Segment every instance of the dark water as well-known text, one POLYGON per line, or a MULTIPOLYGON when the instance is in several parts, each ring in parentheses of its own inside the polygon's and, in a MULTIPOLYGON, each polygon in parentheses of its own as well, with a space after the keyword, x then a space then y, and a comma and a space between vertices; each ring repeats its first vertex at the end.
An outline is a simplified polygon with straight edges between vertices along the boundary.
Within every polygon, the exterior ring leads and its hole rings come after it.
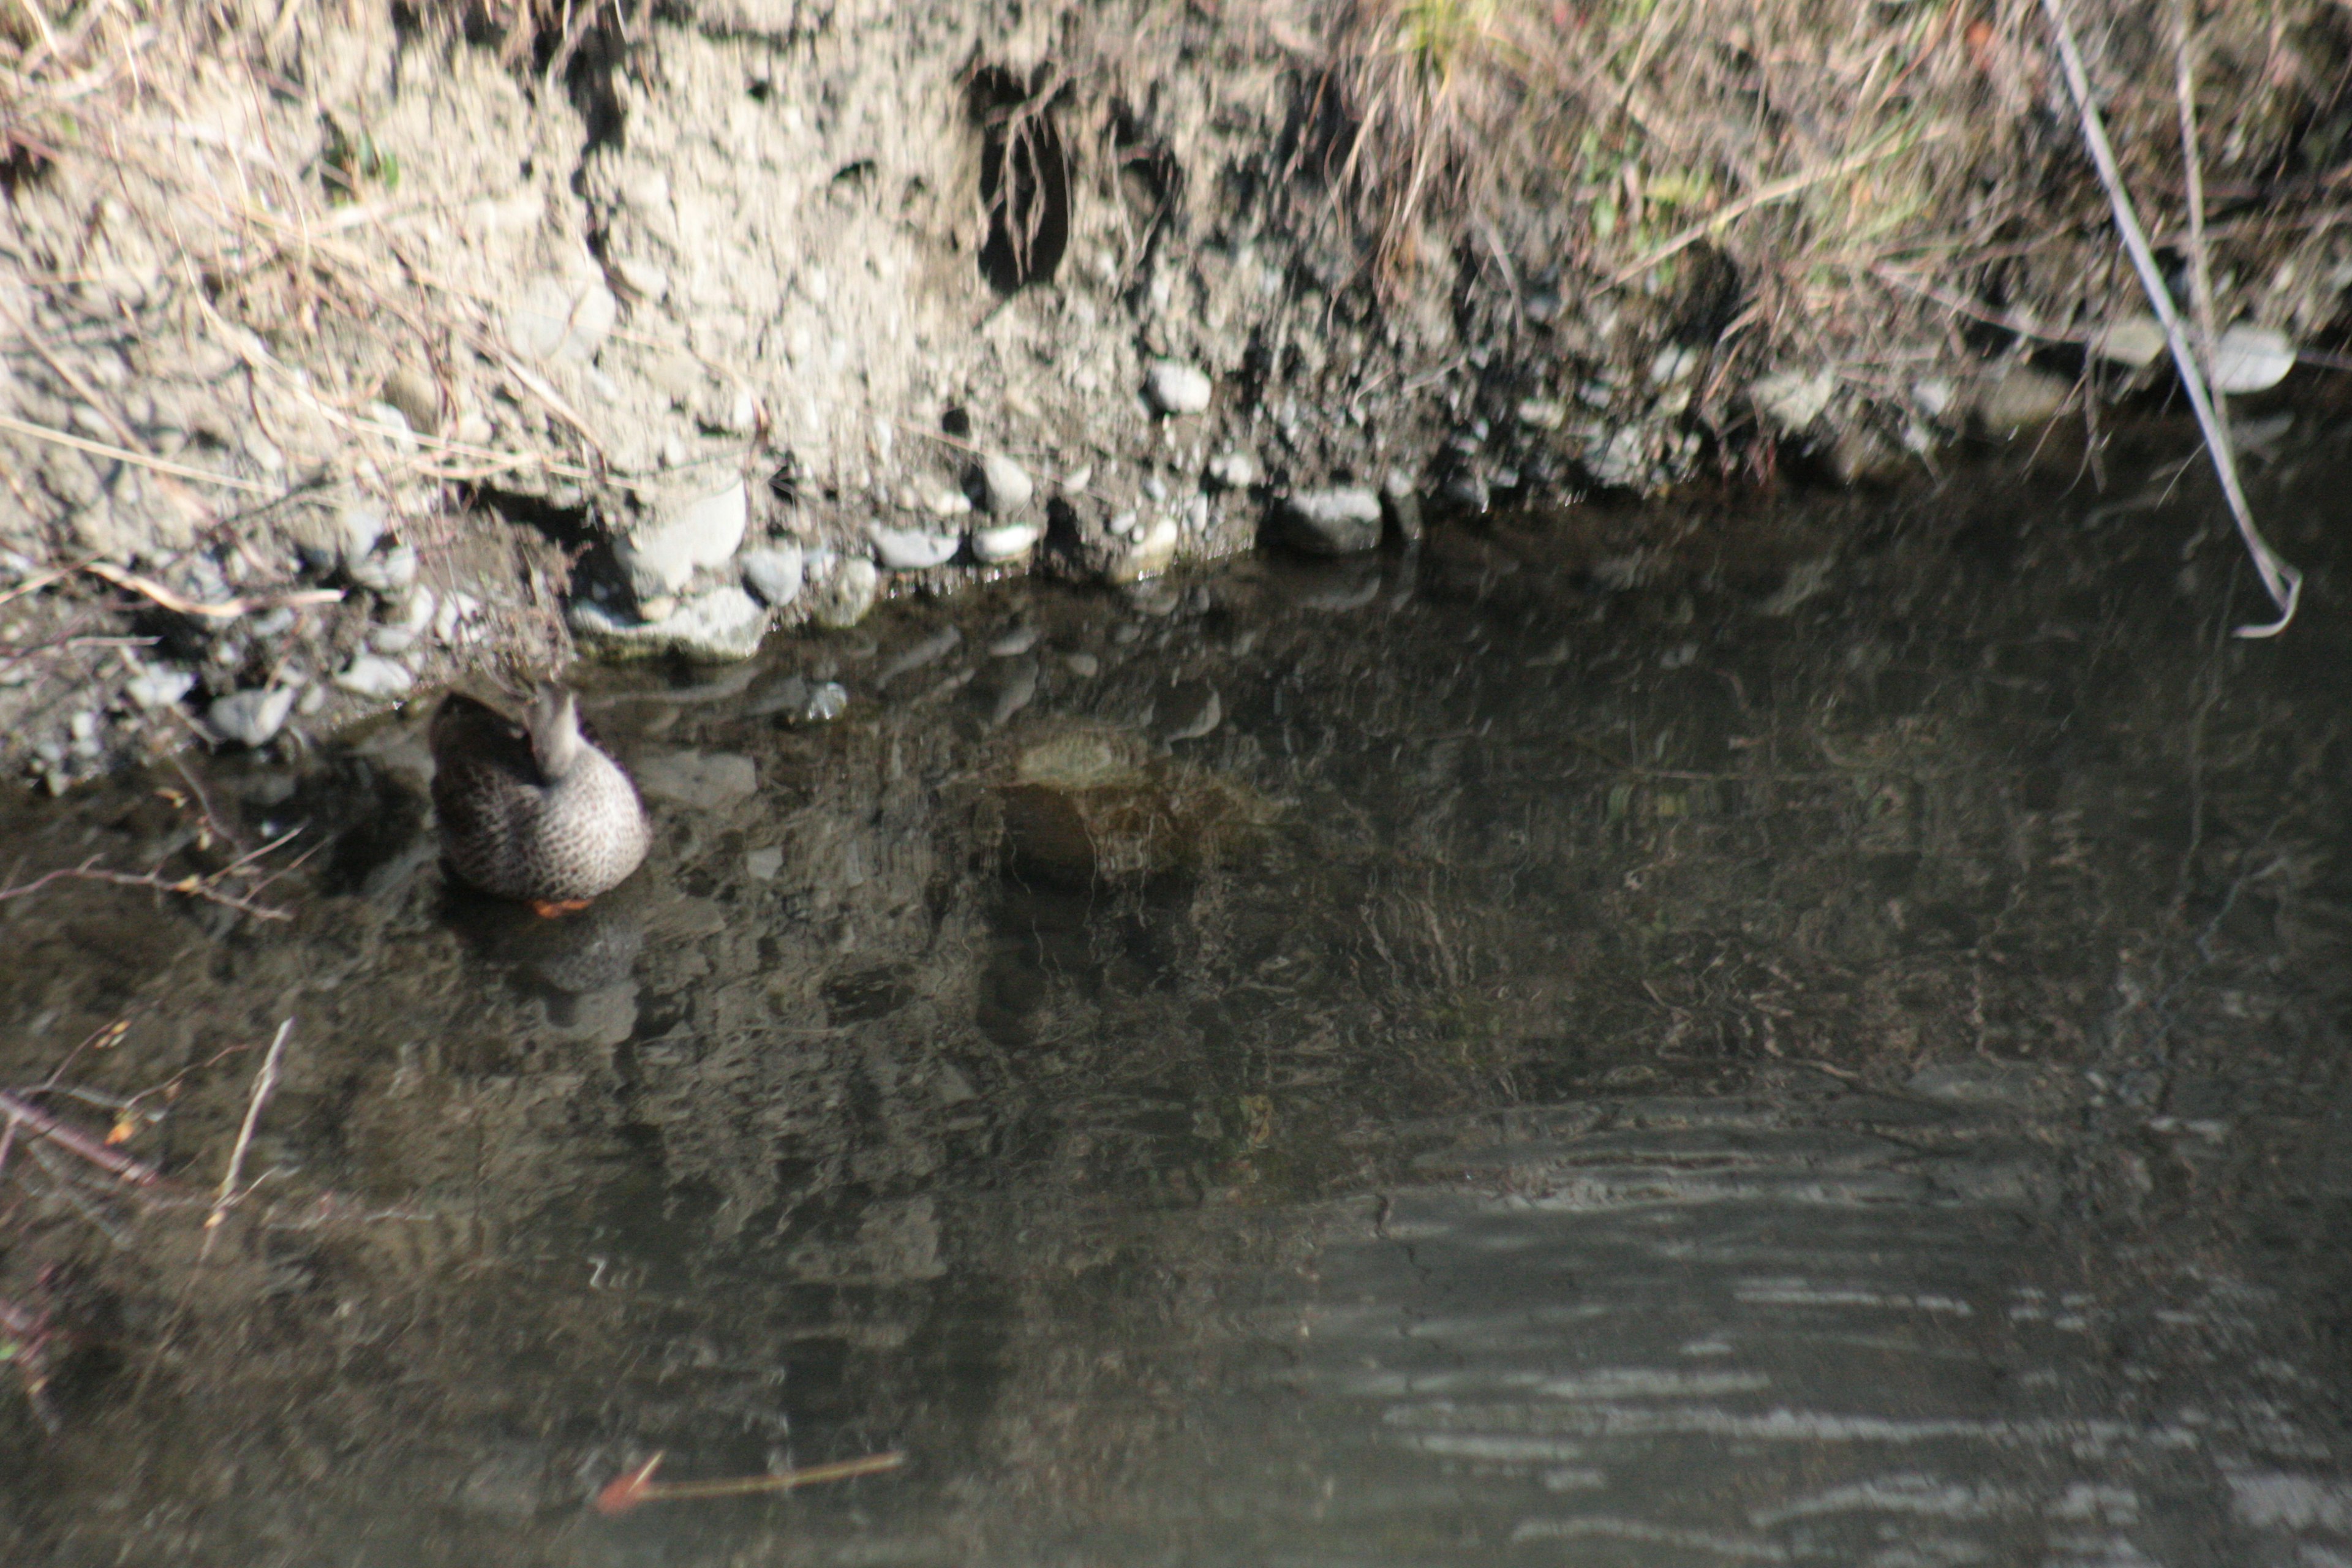
POLYGON ((0 1296, 53 1321, 46 1413, 0 1384, 0 1557, 10 1563, 314 1564, 1223 1563, 2348 1564, 2347 1011, 2345 439, 2280 437, 2258 489, 2283 550, 2313 570, 2304 620, 2272 644, 2221 635, 2257 608, 2202 478, 2117 448, 2103 491, 2063 453, 1993 460, 1915 495, 1697 500, 1671 514, 1583 513, 1441 532, 1417 555, 1318 571, 1255 560, 1129 596, 1047 589, 891 609, 855 633, 784 641, 751 669, 609 679, 591 710, 656 796, 660 842, 640 878, 583 916, 546 922, 452 893, 433 858, 413 720, 282 766, 227 760, 54 805, 6 806, 15 880, 80 862, 184 877, 299 827, 254 898, 290 921, 83 882, 0 903, 0 1079, 94 1132, 121 1118, 172 1184, 144 1197, 20 1137, 6 1162, 0 1296), (667 1479, 719 1479, 898 1448, 904 1470, 783 1498, 667 1501, 606 1520, 585 1500, 657 1451, 667 1479), (245 1162, 254 1191, 204 1240, 264 1045, 291 1017, 283 1076, 245 1162), (807 680, 850 691, 831 724, 790 722, 807 680))

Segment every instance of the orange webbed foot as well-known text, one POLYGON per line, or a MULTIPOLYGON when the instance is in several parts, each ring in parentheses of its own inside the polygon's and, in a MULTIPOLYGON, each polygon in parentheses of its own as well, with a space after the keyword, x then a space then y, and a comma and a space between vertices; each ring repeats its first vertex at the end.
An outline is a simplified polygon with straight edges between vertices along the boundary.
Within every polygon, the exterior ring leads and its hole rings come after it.
POLYGON ((591 900, 586 899, 560 900, 535 900, 530 901, 530 909, 541 918, 551 919, 585 910, 590 906, 591 900))

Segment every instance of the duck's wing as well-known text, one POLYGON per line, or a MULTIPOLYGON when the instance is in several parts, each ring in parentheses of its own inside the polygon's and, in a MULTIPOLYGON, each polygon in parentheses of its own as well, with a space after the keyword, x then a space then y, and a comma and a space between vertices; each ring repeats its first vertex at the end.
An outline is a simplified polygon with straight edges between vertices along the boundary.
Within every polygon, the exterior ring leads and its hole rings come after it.
POLYGON ((467 825, 504 809, 502 802, 520 792, 535 790, 543 783, 526 730, 486 703, 461 693, 450 693, 435 713, 427 736, 436 764, 431 790, 436 812, 446 825, 464 830, 467 825))

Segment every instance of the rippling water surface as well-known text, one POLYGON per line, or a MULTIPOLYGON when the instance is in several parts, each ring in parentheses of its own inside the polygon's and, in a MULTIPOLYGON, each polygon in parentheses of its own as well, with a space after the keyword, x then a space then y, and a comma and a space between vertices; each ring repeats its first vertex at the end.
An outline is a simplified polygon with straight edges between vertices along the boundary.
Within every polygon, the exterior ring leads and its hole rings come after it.
POLYGON ((21 1133, 7 1150, 0 1297, 47 1320, 45 1413, 0 1383, 0 1552, 8 1562, 289 1564, 1241 1563, 2352 1564, 2347 1346, 2347 655, 2340 436, 2290 432, 2263 469, 2261 505, 2313 581, 2303 621, 2269 644, 2224 635, 2256 606, 2200 477, 2115 452, 2102 491, 2070 458, 1993 462, 1906 495, 1695 500, 1671 515, 1589 512, 1441 531, 1417 553, 1320 569, 1260 559, 1123 595, 1032 588, 889 609, 853 633, 786 638, 751 668, 615 675, 591 689, 590 712, 654 798, 660 838, 645 872, 584 915, 547 921, 453 892, 434 857, 418 713, 287 763, 229 759, 5 815, 15 881, 82 863, 178 879, 295 830, 257 899, 289 920, 81 880, 0 902, 0 1079, 168 1175, 141 1194, 21 1133), (664 1501, 606 1519, 586 1500, 657 1452, 666 1480, 712 1479, 896 1448, 902 1470, 784 1497, 664 1501), (264 1046, 290 1017, 282 1076, 243 1163, 251 1192, 207 1231, 264 1046), (824 680, 850 699, 832 722, 796 721, 824 680))

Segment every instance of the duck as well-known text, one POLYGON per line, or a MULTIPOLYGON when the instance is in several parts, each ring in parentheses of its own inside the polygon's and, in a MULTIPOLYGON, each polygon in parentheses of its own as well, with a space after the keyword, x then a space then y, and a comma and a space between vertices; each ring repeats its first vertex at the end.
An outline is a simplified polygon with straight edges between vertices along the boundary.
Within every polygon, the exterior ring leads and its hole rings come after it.
POLYGON ((583 730, 575 693, 551 680, 537 686, 518 721, 474 697, 454 691, 445 699, 430 723, 429 742, 435 764, 431 790, 444 856, 458 879, 484 893, 529 904, 545 917, 579 910, 627 879, 646 858, 652 828, 636 787, 627 773, 583 730))

